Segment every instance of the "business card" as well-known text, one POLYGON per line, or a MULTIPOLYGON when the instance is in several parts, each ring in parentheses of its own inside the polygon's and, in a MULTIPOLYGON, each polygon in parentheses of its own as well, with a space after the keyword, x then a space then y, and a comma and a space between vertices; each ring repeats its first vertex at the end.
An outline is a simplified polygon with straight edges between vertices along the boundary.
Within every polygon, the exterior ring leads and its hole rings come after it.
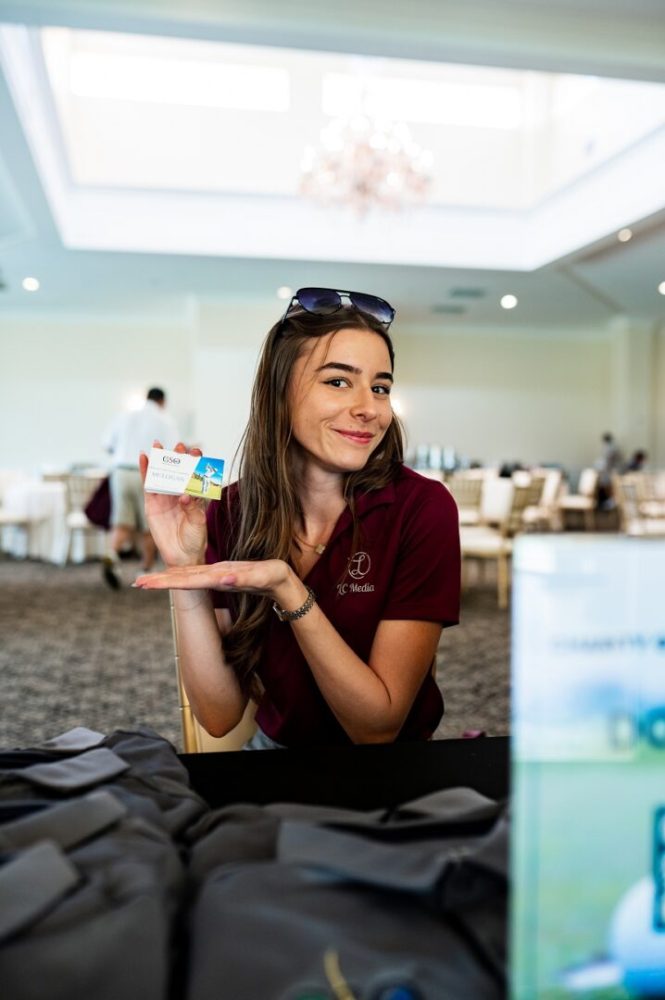
POLYGON ((199 456, 152 447, 149 457, 149 462, 144 487, 145 491, 158 493, 178 495, 186 494, 211 500, 219 500, 221 495, 224 460, 207 456, 199 456))

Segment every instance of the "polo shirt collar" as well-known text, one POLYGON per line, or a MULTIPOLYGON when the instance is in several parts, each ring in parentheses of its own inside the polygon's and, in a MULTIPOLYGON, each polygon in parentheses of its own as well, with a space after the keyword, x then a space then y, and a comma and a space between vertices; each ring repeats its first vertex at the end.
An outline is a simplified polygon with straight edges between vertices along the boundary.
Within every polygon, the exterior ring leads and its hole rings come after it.
MULTIPOLYGON (((376 507, 391 504, 396 500, 395 483, 389 483, 383 488, 366 492, 356 496, 356 514, 359 520, 376 507)), ((329 547, 352 523, 351 512, 348 505, 340 516, 335 529, 328 544, 329 547)))
POLYGON ((379 490, 369 491, 358 496, 356 500, 356 509, 358 516, 362 516, 369 511, 380 505, 390 504, 394 502, 396 495, 394 483, 391 482, 379 490))

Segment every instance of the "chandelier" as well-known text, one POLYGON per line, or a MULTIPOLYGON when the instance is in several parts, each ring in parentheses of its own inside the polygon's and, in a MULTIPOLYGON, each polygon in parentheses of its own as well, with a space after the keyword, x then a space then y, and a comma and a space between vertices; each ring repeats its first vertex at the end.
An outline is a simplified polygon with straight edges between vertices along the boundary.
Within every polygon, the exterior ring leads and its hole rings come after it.
POLYGON ((364 216, 373 206, 396 210, 424 200, 431 186, 432 155, 414 142, 407 126, 402 123, 372 121, 363 114, 349 119, 334 119, 321 133, 320 148, 306 147, 303 158, 300 193, 323 204, 351 206, 359 216, 364 216))

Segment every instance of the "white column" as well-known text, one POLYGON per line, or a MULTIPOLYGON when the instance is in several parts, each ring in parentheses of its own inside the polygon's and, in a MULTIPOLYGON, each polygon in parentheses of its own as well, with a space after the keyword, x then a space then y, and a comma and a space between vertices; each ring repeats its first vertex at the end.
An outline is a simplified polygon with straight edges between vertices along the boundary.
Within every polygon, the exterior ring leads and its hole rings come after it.
POLYGON ((656 363, 657 345, 657 330, 654 324, 628 317, 619 317, 611 323, 613 335, 611 398, 612 402, 613 426, 604 429, 613 432, 626 457, 637 448, 644 448, 653 462, 657 445, 657 367, 656 363))

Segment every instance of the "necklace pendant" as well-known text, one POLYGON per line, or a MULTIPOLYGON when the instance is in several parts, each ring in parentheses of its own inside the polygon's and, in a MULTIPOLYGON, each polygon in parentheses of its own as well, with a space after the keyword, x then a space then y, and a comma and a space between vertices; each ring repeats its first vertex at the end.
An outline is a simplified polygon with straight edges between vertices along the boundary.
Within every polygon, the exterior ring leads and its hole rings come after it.
POLYGON ((320 555, 324 552, 326 548, 326 544, 318 543, 314 548, 315 553, 319 555, 320 555))

